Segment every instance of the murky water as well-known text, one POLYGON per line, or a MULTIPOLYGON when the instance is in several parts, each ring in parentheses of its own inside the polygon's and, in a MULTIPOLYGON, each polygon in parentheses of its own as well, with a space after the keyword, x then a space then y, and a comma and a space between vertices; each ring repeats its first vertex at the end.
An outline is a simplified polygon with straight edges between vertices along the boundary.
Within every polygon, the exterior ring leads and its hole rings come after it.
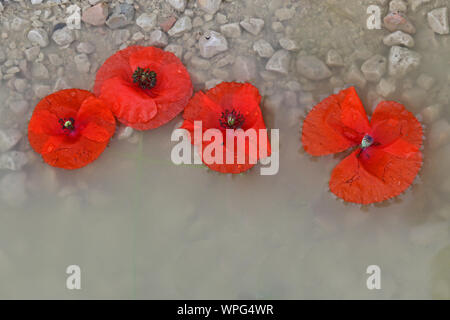
MULTIPOLYGON (((14 200, 0 200, 0 298, 205 298, 209 299, 264 298, 287 299, 312 298, 351 298, 374 299, 450 298, 449 222, 450 212, 449 194, 450 152, 448 122, 450 118, 450 36, 436 36, 427 24, 426 13, 432 9, 450 5, 446 0, 436 0, 406 14, 416 28, 414 51, 422 55, 421 67, 396 82, 396 91, 388 98, 400 102, 419 115, 427 106, 440 105, 441 113, 426 126, 425 161, 417 183, 404 194, 392 201, 373 206, 361 207, 337 201, 328 190, 328 180, 341 155, 314 159, 303 152, 300 143, 301 121, 309 107, 348 83, 346 79, 352 63, 358 67, 375 53, 387 57, 390 49, 381 41, 389 32, 385 30, 366 30, 366 9, 371 4, 379 4, 385 17, 388 1, 363 0, 293 1, 246 0, 223 3, 219 12, 227 16, 228 23, 241 21, 245 16, 265 19, 264 29, 256 37, 242 30, 241 37, 228 39, 230 50, 208 60, 207 64, 192 63, 192 56, 198 56, 197 39, 208 29, 218 30, 217 17, 207 17, 191 4, 187 7, 204 20, 204 24, 191 30, 190 35, 168 40, 184 47, 183 60, 192 74, 197 90, 205 87, 205 81, 216 79, 230 81, 245 77, 258 87, 264 97, 264 116, 269 128, 280 128, 280 172, 273 176, 260 176, 258 167, 238 176, 223 175, 198 166, 175 166, 170 159, 172 130, 181 117, 161 128, 143 133, 134 132, 130 139, 112 139, 110 146, 98 160, 85 168, 71 172, 51 168, 36 157, 22 170, 26 175, 26 186, 24 202, 18 205, 14 200), (291 53, 291 72, 283 76, 264 70, 267 59, 258 57, 251 48, 256 40, 265 39, 278 51, 278 38, 283 36, 295 41, 299 48, 291 53), (329 49, 335 49, 343 57, 344 67, 331 67, 332 78, 317 82, 300 77, 294 70, 297 55, 315 55, 324 61, 329 49), (82 269, 82 290, 66 290, 66 267, 75 264, 82 269), (378 265, 381 269, 382 290, 367 290, 368 265, 378 265), (282 22, 282 30, 277 32, 275 11, 283 6, 296 9, 295 17, 282 22), (432 87, 426 91, 417 84, 417 77, 425 74, 435 79, 432 87), (238 56, 253 60, 247 72, 234 67, 238 56), (229 55, 234 62, 218 67, 229 55)), ((133 43, 148 44, 148 40, 115 45, 113 32, 106 27, 88 28, 75 31, 76 42, 65 49, 52 43, 41 51, 50 75, 47 79, 37 79, 23 71, 12 78, 26 78, 30 86, 38 84, 52 85, 61 78, 71 87, 91 89, 97 66, 121 46, 133 43), (89 56, 92 72, 85 74, 78 72, 73 59, 75 43, 80 40, 93 42, 97 50, 89 56), (57 53, 64 62, 60 65, 50 64, 48 55, 57 53)), ((8 2, 2 17, 2 46, 6 52, 17 51, 9 60, 24 60, 22 50, 31 46, 26 36, 29 26, 14 33, 6 21, 33 12, 8 2)), ((32 109, 38 100, 31 87, 21 94, 4 77, 0 90, 0 100, 6 102, 24 98, 32 109)), ((6 127, 13 124, 25 134, 29 113, 22 115, 4 111, 0 123, 6 127)), ((377 82, 357 89, 369 113, 380 97, 376 92, 377 82)), ((135 15, 158 8, 160 21, 167 17, 165 4, 142 5, 145 1, 134 1, 140 6, 135 15)), ((49 6, 53 16, 58 17, 65 12, 58 6, 49 6)), ((26 135, 15 149, 29 151, 26 135)), ((129 27, 132 34, 140 29, 134 25, 129 27)), ((12 172, 0 169, 2 177, 12 172)))

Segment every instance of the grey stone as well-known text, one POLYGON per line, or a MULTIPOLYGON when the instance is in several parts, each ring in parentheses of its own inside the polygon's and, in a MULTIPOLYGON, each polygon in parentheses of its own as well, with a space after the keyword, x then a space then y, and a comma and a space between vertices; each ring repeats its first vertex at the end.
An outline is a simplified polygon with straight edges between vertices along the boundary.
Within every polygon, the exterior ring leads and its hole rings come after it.
POLYGON ((212 88, 213 88, 219 84, 223 82, 223 80, 219 79, 211 79, 205 82, 205 89, 208 90, 212 88))
POLYGON ((29 106, 28 102, 26 100, 22 99, 16 99, 18 100, 13 100, 9 101, 8 105, 10 109, 14 114, 22 116, 25 115, 28 110, 29 106))
POLYGON ((295 8, 280 8, 275 11, 275 16, 278 20, 283 21, 288 20, 294 17, 295 13, 296 13, 295 8))
POLYGON ((25 55, 27 61, 34 61, 38 56, 40 52, 40 47, 38 46, 33 46, 33 47, 25 49, 24 51, 25 55))
POLYGON ((49 71, 42 63, 36 62, 34 63, 33 63, 31 71, 32 76, 37 79, 48 79, 49 77, 49 71))
POLYGON ((432 0, 409 0, 411 7, 412 11, 416 12, 418 8, 424 4, 428 3, 432 0))
POLYGON ((384 57, 378 54, 376 54, 366 61, 365 61, 361 67, 361 70, 365 77, 367 81, 372 82, 378 82, 382 77, 385 74, 387 65, 387 59, 384 57))
POLYGON ((161 48, 165 47, 168 43, 168 36, 162 31, 158 29, 159 30, 155 30, 150 34, 149 41, 149 45, 157 47, 161 47, 161 48))
POLYGON ((190 61, 192 67, 196 68, 194 69, 206 70, 210 68, 211 64, 208 60, 195 56, 190 61))
POLYGON ((90 69, 91 65, 91 64, 87 55, 83 53, 82 54, 78 54, 74 56, 74 61, 76 65, 78 71, 82 73, 88 73, 90 69))
POLYGON ((327 53, 326 59, 326 63, 328 66, 335 67, 339 67, 344 66, 344 62, 342 57, 339 53, 339 52, 334 49, 330 49, 327 53))
POLYGON ((332 73, 323 61, 314 56, 304 56, 300 55, 297 59, 296 66, 299 73, 306 78, 312 80, 323 80, 331 77, 332 73))
POLYGON ((429 130, 428 137, 429 145, 432 149, 436 149, 443 146, 448 144, 450 141, 450 126, 447 120, 442 118, 433 123, 429 130))
POLYGON ((55 84, 53 88, 53 91, 57 91, 65 89, 67 89, 71 88, 71 87, 64 78, 60 77, 55 81, 55 84))
POLYGON ((443 7, 441 8, 435 9, 429 12, 428 11, 427 17, 428 23, 431 29, 436 33, 441 35, 448 34, 450 33, 448 11, 447 7, 443 7))
POLYGON ((51 64, 55 66, 59 66, 63 64, 63 60, 58 54, 54 53, 50 53, 48 56, 48 58, 51 64))
POLYGON ((258 35, 260 33, 264 26, 264 20, 257 18, 247 18, 240 22, 240 25, 248 32, 254 35, 258 35))
POLYGON ((83 41, 84 42, 80 42, 76 47, 76 50, 80 53, 90 54, 94 52, 96 48, 93 44, 89 42, 83 41))
POLYGON ((148 32, 155 28, 157 23, 157 15, 155 14, 151 14, 143 13, 136 19, 136 23, 143 31, 148 32))
POLYGON ((407 4, 402 0, 392 0, 389 4, 389 11, 392 12, 406 12, 407 10, 407 4))
POLYGON ((29 31, 27 37, 33 44, 36 44, 40 46, 41 47, 46 47, 49 43, 48 33, 43 29, 41 28, 37 28, 29 31))
POLYGON ((274 50, 270 43, 263 39, 260 39, 255 42, 253 46, 253 50, 261 57, 265 58, 269 58, 274 54, 274 50))
POLYGON ((187 31, 191 30, 192 28, 192 22, 191 18, 187 16, 184 16, 179 19, 176 22, 173 26, 168 32, 169 36, 176 37, 180 36, 187 31))
POLYGON ((405 76, 405 75, 419 66, 421 61, 421 57, 418 53, 403 47, 394 46, 390 48, 389 61, 389 75, 399 78, 405 76))
POLYGON ((421 114, 423 123, 429 125, 438 120, 440 117, 442 110, 442 105, 438 104, 434 104, 423 109, 420 114, 421 114))
POLYGON ((382 78, 378 84, 376 88, 376 93, 386 98, 393 94, 396 90, 396 86, 395 79, 389 78, 382 78))
POLYGON ((28 83, 26 79, 18 78, 14 80, 14 87, 18 92, 23 93, 27 89, 28 85, 28 83))
POLYGON ((243 56, 238 56, 235 60, 233 67, 233 74, 236 81, 245 82, 250 81, 255 79, 257 75, 257 69, 255 60, 253 57, 243 56))
POLYGON ((367 82, 367 81, 362 73, 358 67, 354 64, 352 64, 347 72, 345 76, 345 82, 349 84, 354 85, 362 89, 366 86, 367 82))
POLYGON ((296 42, 290 39, 286 38, 281 38, 279 41, 280 46, 284 49, 290 51, 294 51, 299 49, 299 48, 296 42))
POLYGON ((18 207, 24 204, 26 200, 27 196, 26 185, 26 174, 23 172, 11 172, 4 176, 0 181, 0 197, 3 202, 12 207, 18 207))
POLYGON ((66 27, 57 30, 53 32, 52 37, 53 41, 60 46, 65 46, 71 44, 74 40, 74 38, 73 31, 66 26, 66 27))
POLYGON ((3 49, 1 47, 0 50, 0 63, 3 63, 6 59, 6 55, 3 49))
POLYGON ((19 17, 14 17, 11 22, 11 29, 14 31, 20 31, 24 29, 29 25, 29 21, 19 17))
POLYGON ((285 75, 289 73, 289 67, 291 58, 290 54, 287 50, 281 49, 274 53, 267 63, 265 67, 266 71, 271 71, 283 74, 285 75))
POLYGON ((121 28, 133 23, 133 21, 135 10, 132 4, 123 3, 116 6, 114 11, 112 15, 107 19, 106 23, 109 28, 114 29, 121 28))
POLYGON ((214 14, 219 10, 222 0, 198 0, 198 6, 204 11, 210 14, 214 14))
POLYGON ((51 90, 50 86, 42 84, 36 84, 34 85, 33 86, 33 91, 36 96, 36 97, 41 99, 48 95, 49 94, 51 90))
POLYGON ((416 81, 419 87, 423 88, 425 90, 430 90, 433 86, 435 83, 435 79, 430 76, 426 74, 421 74, 417 79, 416 81))
POLYGON ((167 1, 175 10, 180 11, 184 11, 186 6, 186 0, 167 0, 167 1))
POLYGON ((228 50, 228 44, 226 38, 221 34, 217 32, 213 31, 207 31, 199 40, 200 55, 205 58, 210 58, 221 52, 228 50))
POLYGON ((241 36, 241 29, 238 23, 229 23, 231 24, 226 24, 221 26, 220 29, 221 33, 226 37, 231 38, 237 38, 241 36))
POLYGON ((121 125, 117 130, 116 132, 116 136, 118 140, 125 140, 129 138, 130 138, 134 131, 134 129, 128 126, 121 125))
POLYGON ((14 171, 18 171, 29 162, 29 158, 27 154, 23 152, 17 151, 9 151, 0 155, 0 169, 5 169, 14 171))
POLYGON ((226 24, 228 21, 227 16, 223 15, 225 14, 217 13, 216 16, 216 22, 221 25, 226 24))
POLYGON ((183 51, 183 47, 181 45, 175 44, 170 44, 166 46, 164 50, 170 52, 171 52, 177 56, 177 57, 181 59, 182 57, 183 51))
POLYGON ((124 43, 130 39, 131 35, 130 31, 127 29, 120 29, 118 30, 114 30, 112 35, 114 44, 118 46, 124 43))
POLYGON ((0 153, 10 150, 13 147, 19 142, 23 135, 21 131, 17 129, 11 128, 10 129, 6 129, 0 130, 0 153))
POLYGON ((388 46, 401 45, 408 47, 413 47, 415 44, 414 38, 410 35, 401 31, 396 31, 388 35, 383 38, 383 43, 388 46))

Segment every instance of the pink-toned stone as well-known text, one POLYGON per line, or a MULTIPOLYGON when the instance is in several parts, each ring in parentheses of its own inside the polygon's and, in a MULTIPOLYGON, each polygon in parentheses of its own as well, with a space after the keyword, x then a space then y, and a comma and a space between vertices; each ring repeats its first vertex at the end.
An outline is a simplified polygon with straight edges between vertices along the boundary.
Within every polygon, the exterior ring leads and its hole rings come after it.
POLYGON ((165 21, 160 24, 160 26, 163 30, 164 32, 168 32, 168 30, 170 30, 177 20, 176 17, 172 16, 171 16, 165 20, 165 21))
POLYGON ((392 32, 400 30, 406 33, 413 34, 415 34, 416 30, 416 29, 413 24, 409 21, 403 13, 399 12, 390 12, 384 19, 384 24, 385 28, 392 32))
POLYGON ((82 17, 82 21, 88 24, 90 24, 96 26, 100 26, 105 24, 106 19, 108 15, 108 8, 107 4, 103 3, 100 3, 87 9, 83 12, 82 17))

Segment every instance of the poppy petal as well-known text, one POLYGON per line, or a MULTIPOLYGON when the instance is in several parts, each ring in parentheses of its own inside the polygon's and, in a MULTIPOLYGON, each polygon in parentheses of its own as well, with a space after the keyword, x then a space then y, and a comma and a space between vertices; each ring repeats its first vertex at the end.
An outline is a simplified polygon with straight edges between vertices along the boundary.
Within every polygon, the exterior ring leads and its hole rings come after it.
POLYGON ((78 112, 77 119, 83 127, 81 132, 85 137, 98 142, 104 142, 108 140, 113 136, 115 129, 115 119, 111 112, 106 106, 103 100, 94 97, 90 97, 83 102, 78 112))
POLYGON ((145 47, 139 46, 130 46, 126 48, 117 52, 106 60, 96 73, 96 77, 93 91, 96 96, 100 96, 102 87, 104 82, 110 78, 119 77, 125 79, 131 79, 133 72, 129 62, 131 54, 135 52, 143 49, 145 47))
POLYGON ((331 192, 348 202, 367 204, 379 202, 392 198, 401 194, 411 185, 420 170, 422 163, 422 155, 416 148, 401 140, 400 139, 387 149, 380 148, 373 148, 362 151, 359 149, 353 152, 334 168, 329 184, 331 192), (406 155, 398 151, 406 149, 405 143, 409 145, 408 149, 410 153, 406 155))
POLYGON ((383 101, 378 104, 371 119, 371 125, 376 141, 383 145, 387 145, 401 138, 420 149, 423 141, 423 130, 421 125, 414 115, 401 104, 393 101, 383 101))
POLYGON ((143 92, 131 84, 118 77, 114 77, 105 81, 102 88, 100 98, 104 100, 110 107, 113 112, 120 121, 134 128, 136 123, 146 123, 155 117, 158 111, 154 100, 143 92))
POLYGON ((317 156, 332 154, 344 151, 351 147, 358 145, 366 132, 370 131, 367 118, 361 103, 354 88, 350 87, 334 95, 329 96, 313 108, 308 114, 303 124, 302 135, 302 143, 305 151, 312 155, 317 156))

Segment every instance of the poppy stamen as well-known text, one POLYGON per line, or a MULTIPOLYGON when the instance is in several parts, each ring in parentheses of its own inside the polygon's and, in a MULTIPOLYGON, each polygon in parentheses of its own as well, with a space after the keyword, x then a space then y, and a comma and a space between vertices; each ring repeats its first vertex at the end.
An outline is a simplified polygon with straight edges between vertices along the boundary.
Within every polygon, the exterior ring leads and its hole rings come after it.
POLYGON ((219 120, 221 127, 225 128, 226 129, 237 129, 241 128, 245 120, 244 116, 238 111, 234 109, 230 110, 232 111, 226 110, 224 111, 226 112, 222 112, 222 116, 219 120))
POLYGON ((370 135, 366 134, 363 138, 360 147, 361 149, 365 149, 369 147, 374 144, 374 140, 370 135))
POLYGON ((62 125, 62 129, 71 131, 75 129, 75 120, 72 118, 62 118, 64 119, 59 119, 59 123, 62 125))
POLYGON ((148 68, 143 68, 137 67, 133 74, 133 82, 138 84, 142 89, 150 89, 156 86, 156 72, 152 71, 148 68))

